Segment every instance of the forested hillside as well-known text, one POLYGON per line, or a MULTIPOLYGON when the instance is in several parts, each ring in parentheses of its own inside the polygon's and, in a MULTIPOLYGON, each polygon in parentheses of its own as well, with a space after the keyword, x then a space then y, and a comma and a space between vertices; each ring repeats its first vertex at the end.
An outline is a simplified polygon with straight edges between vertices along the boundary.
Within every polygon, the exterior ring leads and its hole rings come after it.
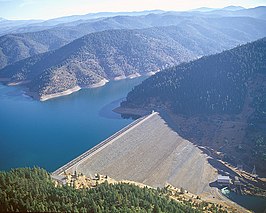
POLYGON ((248 80, 258 74, 265 74, 266 70, 266 38, 214 55, 209 56, 165 70, 146 80, 140 85, 136 87, 128 94, 126 102, 122 105, 141 107, 149 105, 152 106, 161 103, 170 104, 172 110, 178 113, 189 115, 198 114, 212 114, 219 113, 236 114, 241 111, 247 94, 247 86, 248 80))
POLYGON ((20 34, 11 34, 0 37, 0 68, 2 68, 17 61, 42 53, 46 52, 50 50, 56 49, 68 43, 68 40, 63 38, 62 36, 58 36, 48 31, 43 31, 39 32, 20 34))
POLYGON ((223 147, 221 150, 226 152, 228 158, 235 163, 246 163, 250 169, 255 163, 261 172, 265 173, 266 149, 266 134, 265 127, 266 119, 265 112, 266 100, 265 96, 266 86, 266 38, 214 55, 209 56, 165 70, 151 77, 133 89, 128 95, 125 102, 121 104, 123 107, 144 108, 163 110, 164 109, 171 110, 174 114, 185 116, 187 121, 191 118, 196 117, 201 117, 196 124, 187 122, 187 129, 185 125, 181 128, 186 130, 185 136, 194 140, 198 143, 205 143, 216 148, 223 147), (190 126, 195 126, 189 133, 190 126), (228 151, 223 145, 229 146, 228 151), (241 160, 234 158, 238 155, 241 160), (232 138, 228 139, 232 134, 232 138))
MULTIPOLYGON (((243 40, 250 40, 254 36, 247 34, 243 34, 243 38, 239 38, 240 33, 235 33, 223 32, 222 28, 213 28, 199 23, 205 23, 202 19, 197 20, 198 25, 190 19, 182 19, 179 26, 156 27, 136 30, 111 30, 94 33, 89 34, 66 45, 56 50, 34 56, 6 67, 0 71, 0 78, 4 79, 6 83, 12 84, 23 83, 29 89, 29 93, 39 98, 45 95, 49 95, 66 91, 75 87, 89 87, 107 80, 111 80, 117 78, 122 78, 133 75, 136 76, 160 70, 166 67, 172 66, 189 61, 203 55, 219 52, 225 49, 233 47, 238 44, 243 40), (238 35, 238 39, 232 39, 233 35, 238 35)), ((36 45, 37 51, 44 52, 50 49, 56 49, 59 44, 67 42, 71 33, 67 31, 65 34, 55 33, 55 30, 52 34, 48 33, 43 35, 39 33, 29 35, 33 41, 29 44, 27 39, 17 42, 21 47, 26 48, 21 52, 28 55, 35 53, 27 46, 36 45), (42 42, 41 48, 34 41, 42 42)), ((125 26, 132 26, 132 17, 115 17, 112 22, 115 20, 125 26)), ((15 45, 14 45, 9 55, 16 60, 20 59, 19 47, 14 55, 15 45)), ((260 28, 253 31, 255 37, 266 33, 266 29, 260 28)), ((174 15, 166 18, 171 23, 178 19, 174 15)), ((252 18, 250 22, 245 22, 248 26, 255 22, 252 18)), ((217 26, 221 26, 222 21, 215 20, 218 22, 217 26)), ((264 21, 258 21, 258 25, 263 25, 264 21)), ((149 21, 156 20, 156 17, 151 17, 149 21)), ((6 42, 12 45, 12 41, 7 40, 6 42)), ((232 22, 232 26, 238 25, 232 22)), ((110 27, 109 23, 105 27, 110 27)), ((138 25, 137 21, 134 26, 138 25)), ((97 23, 94 27, 98 27, 97 23)), ((84 29, 88 29, 84 25, 84 29)))
MULTIPOLYGON (((125 77, 131 75, 145 74, 151 71, 156 71, 166 66, 169 66, 190 60, 197 56, 170 38, 164 38, 160 35, 148 35, 147 31, 135 30, 110 30, 87 35, 55 51, 46 53, 27 59, 18 62, 5 68, 0 71, 0 78, 9 78, 8 82, 28 82, 26 86, 30 89, 31 92, 35 92, 40 96, 64 91, 72 88, 76 86, 84 87, 88 87, 105 79, 113 79, 117 77, 125 77)), ((154 31, 151 28, 148 32, 154 31)))
MULTIPOLYGON (((160 14, 152 14, 140 16, 122 16, 110 17, 92 20, 81 20, 74 23, 64 24, 58 25, 52 28, 33 32, 10 34, 4 35, 0 37, 0 69, 23 59, 45 52, 57 49, 81 37, 90 33, 113 29, 140 29, 153 27, 170 26, 174 25, 177 26, 177 32, 181 36, 180 39, 193 37, 197 36, 199 40, 194 40, 195 43, 187 42, 189 49, 206 47, 210 49, 212 54, 219 50, 213 43, 215 40, 217 45, 227 49, 232 47, 238 44, 262 38, 266 35, 266 21, 248 17, 223 17, 209 16, 205 14, 189 13, 162 13, 160 14), (210 42, 210 45, 205 45, 205 42, 210 42), (199 43, 203 40, 203 43, 199 43)), ((207 54, 210 52, 201 52, 200 54, 207 54)))
MULTIPOLYGON (((173 212, 182 212, 186 213, 201 212, 201 210, 197 210, 193 208, 188 204, 182 204, 168 198, 157 190, 145 188, 142 189, 136 186, 127 184, 116 184, 114 185, 105 183, 91 189, 80 189, 78 190, 68 186, 60 187, 56 187, 45 170, 36 168, 32 169, 24 168, 26 169, 14 169, 9 172, 0 172, 0 212, 16 211, 25 212, 102 212, 106 213, 111 212, 133 212, 131 213, 140 212, 165 212, 169 213, 173 212)), ((213 210, 217 212, 224 212, 221 210, 214 208, 213 210)))

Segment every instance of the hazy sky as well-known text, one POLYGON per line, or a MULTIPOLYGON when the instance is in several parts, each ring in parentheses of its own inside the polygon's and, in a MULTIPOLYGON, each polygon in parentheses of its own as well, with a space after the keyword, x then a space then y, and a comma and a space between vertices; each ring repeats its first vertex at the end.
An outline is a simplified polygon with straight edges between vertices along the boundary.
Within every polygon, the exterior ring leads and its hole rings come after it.
POLYGON ((262 6, 262 5, 266 6, 266 0, 0 0, 0 17, 11 19, 48 19, 63 16, 78 14, 83 14, 95 12, 106 11, 135 11, 156 9, 169 10, 187 10, 196 8, 201 7, 208 7, 219 8, 227 6, 232 5, 242 6, 247 8, 251 7, 262 6))

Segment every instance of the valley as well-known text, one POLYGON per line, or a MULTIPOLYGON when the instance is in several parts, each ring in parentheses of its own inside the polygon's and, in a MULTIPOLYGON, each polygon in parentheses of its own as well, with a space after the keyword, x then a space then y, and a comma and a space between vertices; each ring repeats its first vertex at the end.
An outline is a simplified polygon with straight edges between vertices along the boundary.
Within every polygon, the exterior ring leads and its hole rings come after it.
MULTIPOLYGON (((265 212, 266 184, 266 94, 266 5, 254 4, 253 8, 244 4, 237 6, 191 8, 185 11, 174 11, 172 7, 164 11, 165 2, 157 9, 152 8, 142 11, 101 12, 81 13, 58 17, 65 6, 70 4, 71 0, 61 5, 55 0, 52 4, 61 7, 56 13, 42 7, 51 18, 45 20, 37 19, 21 20, 0 18, 0 146, 0 211, 61 212, 133 212, 149 213, 178 212, 253 212, 260 213, 265 212)), ((12 5, 19 10, 35 7, 28 15, 32 15, 44 1, 21 1, 20 5, 12 0, 0 2, 0 12, 6 15, 5 6, 12 5)), ((8 12, 15 17, 16 9, 8 12)), ((44 5, 52 5, 48 0, 44 5)), ((71 9, 78 9, 73 4, 71 9)))
POLYGON ((157 72, 166 68, 196 59, 200 57, 220 52, 234 47, 241 44, 261 38, 266 35, 266 18, 258 18, 251 15, 243 16, 233 15, 236 11, 217 16, 207 12, 190 12, 184 13, 162 12, 146 14, 139 16, 116 16, 85 20, 69 25, 56 25, 48 29, 38 31, 4 35, 0 37, 0 81, 8 85, 15 85, 22 84, 29 95, 38 100, 45 100, 69 94, 83 88, 99 86, 108 81, 135 77, 157 72))

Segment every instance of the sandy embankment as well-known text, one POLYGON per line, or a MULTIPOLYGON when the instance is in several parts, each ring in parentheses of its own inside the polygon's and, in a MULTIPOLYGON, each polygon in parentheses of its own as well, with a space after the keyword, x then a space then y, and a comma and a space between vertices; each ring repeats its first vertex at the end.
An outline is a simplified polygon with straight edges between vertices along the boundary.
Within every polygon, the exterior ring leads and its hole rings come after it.
POLYGON ((6 85, 10 86, 14 86, 26 84, 30 82, 31 81, 19 81, 15 82, 11 82, 6 85))
MULTIPOLYGON (((52 94, 45 95, 39 96, 39 94, 35 92, 31 92, 26 90, 26 94, 34 98, 35 99, 39 99, 40 101, 44 101, 55 98, 68 95, 78 91, 83 88, 95 88, 103 86, 108 82, 110 81, 104 78, 100 82, 87 86, 83 87, 77 86, 74 87, 61 92, 56 93, 52 94)), ((131 79, 141 77, 141 74, 139 73, 135 73, 127 76, 124 75, 115 77, 113 80, 118 81, 116 80, 131 79)), ((22 81, 20 82, 12 82, 6 85, 10 86, 13 86, 25 84, 29 82, 30 81, 22 81)), ((8 78, 0 78, 0 82, 4 82, 3 83, 10 81, 10 79, 8 78)), ((155 72, 149 72, 145 75, 149 76, 154 75, 157 71, 155 72)))
POLYGON ((46 95, 42 95, 39 99, 41 100, 39 101, 44 101, 54 98, 62 96, 68 95, 80 90, 82 88, 78 86, 76 86, 70 89, 66 90, 65 91, 52 94, 46 95))
POLYGON ((123 75, 114 77, 113 80, 118 81, 118 80, 131 79, 136 78, 141 76, 141 74, 139 73, 134 73, 132 74, 131 74, 127 76, 123 75))
MULTIPOLYGON (((41 101, 45 101, 54 98, 62 96, 65 96, 73 93, 78 91, 83 88, 95 88, 103 86, 110 81, 104 78, 100 82, 84 87, 76 86, 72 88, 65 91, 52 94, 46 95, 44 95, 39 98, 40 100, 41 101)), ((120 80, 128 78, 132 79, 133 78, 139 77, 142 76, 138 73, 135 73, 128 76, 119 76, 114 78, 114 80, 120 80)), ((34 94, 31 94, 31 96, 35 97, 38 95, 34 94)))
MULTIPOLYGON (((118 81, 116 80, 130 79, 137 78, 143 76, 139 73, 138 72, 131 74, 127 76, 123 75, 115 77, 113 80, 118 81)), ((161 70, 156 70, 158 71, 152 71, 148 72, 145 74, 143 75, 146 76, 151 76, 155 74, 161 70)))
POLYGON ((135 74, 128 75, 127 78, 131 79, 136 78, 141 76, 141 74, 137 73, 133 73, 135 74))
POLYGON ((104 78, 105 79, 103 79, 99 82, 88 86, 86 87, 81 87, 84 88, 95 88, 103 86, 110 81, 108 80, 104 78))
POLYGON ((46 95, 44 95, 39 98, 41 102, 42 101, 45 101, 50 99, 59 97, 68 95, 78 91, 83 88, 93 88, 100 87, 106 84, 109 81, 106 79, 104 79, 99 82, 88 86, 89 87, 84 87, 76 86, 72 88, 65 91, 52 94, 46 95))
POLYGON ((161 71, 159 70, 155 70, 157 71, 151 71, 146 74, 147 76, 151 76, 156 74, 156 73, 161 71))

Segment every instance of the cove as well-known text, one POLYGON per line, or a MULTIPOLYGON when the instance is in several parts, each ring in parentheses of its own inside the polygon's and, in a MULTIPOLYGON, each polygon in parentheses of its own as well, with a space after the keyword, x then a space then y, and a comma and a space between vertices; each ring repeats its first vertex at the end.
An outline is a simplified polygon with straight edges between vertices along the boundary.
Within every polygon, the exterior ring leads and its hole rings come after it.
POLYGON ((50 172, 56 169, 97 144, 133 121, 129 119, 122 119, 119 115, 112 112, 112 109, 118 106, 120 102, 134 86, 142 82, 146 77, 145 77, 110 82, 102 87, 91 89, 84 89, 70 95, 49 100, 45 102, 39 102, 25 95, 20 87, 8 87, 0 84, 0 170, 8 170, 12 168, 38 166, 44 168, 50 172))

